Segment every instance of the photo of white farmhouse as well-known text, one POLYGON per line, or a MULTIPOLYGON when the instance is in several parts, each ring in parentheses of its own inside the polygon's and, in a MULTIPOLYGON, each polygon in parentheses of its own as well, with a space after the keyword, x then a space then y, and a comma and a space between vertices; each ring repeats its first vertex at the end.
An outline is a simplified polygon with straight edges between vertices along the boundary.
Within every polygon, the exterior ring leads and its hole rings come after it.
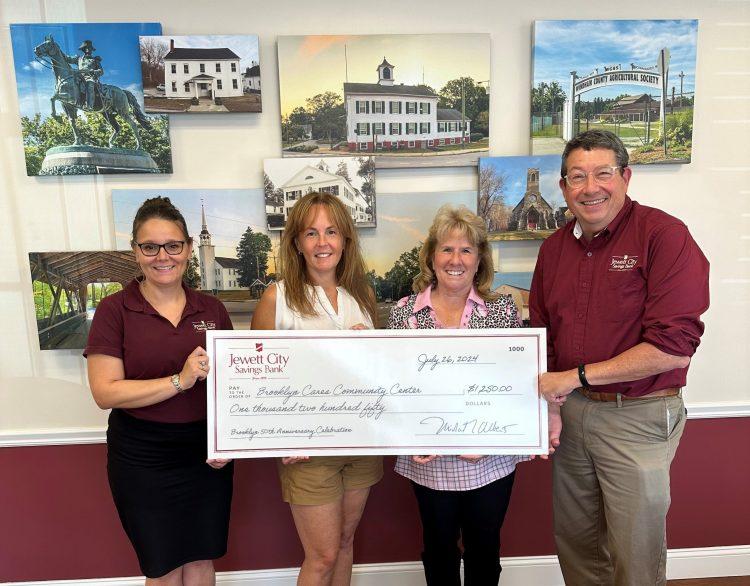
POLYGON ((374 227, 376 220, 375 209, 374 164, 372 157, 334 157, 322 159, 305 158, 287 159, 265 159, 264 164, 264 190, 268 230, 282 230, 286 223, 290 210, 302 196, 312 192, 328 193, 339 198, 346 207, 352 219, 357 227, 374 227))
POLYGON ((144 104, 147 112, 261 112, 260 67, 258 57, 258 36, 239 36, 219 35, 215 36, 160 36, 140 37, 141 65, 144 84, 144 104))
POLYGON ((165 93, 168 98, 183 97, 207 98, 220 97, 241 96, 243 92, 239 63, 241 58, 228 48, 180 48, 174 46, 174 39, 170 39, 170 50, 164 58, 165 76, 165 93))
POLYGON ((377 167, 476 166, 479 156, 489 150, 490 39, 486 34, 449 34, 345 35, 280 36, 277 42, 279 69, 283 157, 332 157, 344 154, 373 154, 377 167))

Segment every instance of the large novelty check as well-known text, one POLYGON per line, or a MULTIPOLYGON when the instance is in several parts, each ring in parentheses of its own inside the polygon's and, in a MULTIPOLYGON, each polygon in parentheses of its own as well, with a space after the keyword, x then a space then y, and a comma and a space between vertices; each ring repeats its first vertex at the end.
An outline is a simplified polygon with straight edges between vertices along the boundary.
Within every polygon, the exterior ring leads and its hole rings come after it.
POLYGON ((289 331, 207 331, 207 346, 211 367, 208 379, 208 453, 210 458, 240 458, 303 455, 426 454, 547 454, 547 404, 538 395, 538 375, 546 370, 546 345, 544 329, 509 329, 453 330, 289 331))

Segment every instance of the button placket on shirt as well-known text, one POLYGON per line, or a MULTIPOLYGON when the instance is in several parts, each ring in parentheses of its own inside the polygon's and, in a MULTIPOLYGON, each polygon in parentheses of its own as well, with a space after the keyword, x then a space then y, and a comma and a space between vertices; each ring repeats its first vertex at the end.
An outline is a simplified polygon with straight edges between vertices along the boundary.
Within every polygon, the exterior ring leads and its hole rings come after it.
POLYGON ((582 249, 581 260, 579 261, 578 274, 578 284, 573 326, 573 352, 574 360, 578 363, 584 363, 584 345, 586 317, 591 297, 593 272, 594 272, 594 255, 592 249, 592 243, 581 241, 582 249))

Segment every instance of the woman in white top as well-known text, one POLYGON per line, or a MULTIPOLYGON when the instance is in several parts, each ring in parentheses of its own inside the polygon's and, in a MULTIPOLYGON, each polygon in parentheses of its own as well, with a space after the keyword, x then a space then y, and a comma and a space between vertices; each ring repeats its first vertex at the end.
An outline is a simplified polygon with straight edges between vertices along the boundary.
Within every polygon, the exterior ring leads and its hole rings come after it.
MULTIPOLYGON (((369 285, 356 231, 351 218, 342 202, 330 194, 311 193, 304 196, 291 209, 280 244, 281 280, 267 289, 253 314, 252 329, 364 329, 375 327, 376 305, 374 293, 369 285)), ((326 457, 289 457, 280 459, 279 470, 283 497, 290 507, 305 554, 298 581, 302 585, 349 585, 351 578, 354 534, 363 512, 370 488, 382 478, 382 457, 326 457)))

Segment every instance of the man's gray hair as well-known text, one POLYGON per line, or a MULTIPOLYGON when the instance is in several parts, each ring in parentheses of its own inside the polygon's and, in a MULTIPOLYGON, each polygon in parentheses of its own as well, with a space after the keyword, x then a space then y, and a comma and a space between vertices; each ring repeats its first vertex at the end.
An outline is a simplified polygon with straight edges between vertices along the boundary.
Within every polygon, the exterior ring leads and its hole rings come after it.
POLYGON ((586 151, 597 149, 605 149, 613 151, 616 159, 616 163, 620 168, 620 173, 628 166, 629 156, 627 151, 621 140, 613 133, 607 130, 593 129, 579 134, 569 141, 566 145, 562 155, 561 168, 561 177, 565 177, 567 173, 567 158, 572 151, 580 148, 586 151))

